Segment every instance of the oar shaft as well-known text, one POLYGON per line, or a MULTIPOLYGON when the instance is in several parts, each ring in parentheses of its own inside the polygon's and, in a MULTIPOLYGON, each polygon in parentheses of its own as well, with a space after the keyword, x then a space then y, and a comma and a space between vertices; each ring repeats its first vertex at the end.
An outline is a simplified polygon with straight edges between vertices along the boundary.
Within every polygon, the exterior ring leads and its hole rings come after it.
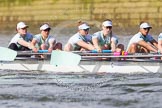
POLYGON ((71 51, 74 53, 112 53, 112 51, 110 50, 103 50, 100 52, 99 52, 96 50, 93 50, 89 51, 71 51))
POLYGON ((100 56, 102 55, 96 56, 82 56, 82 58, 145 58, 158 57, 162 57, 162 54, 158 55, 159 54, 151 54, 153 55, 150 54, 148 55, 118 55, 120 56, 109 55, 105 56, 107 55, 100 56))
POLYGON ((18 51, 17 55, 20 56, 25 56, 28 55, 26 56, 35 55, 39 55, 41 54, 48 55, 52 54, 47 52, 49 51, 45 50, 39 50, 39 51, 35 53, 36 52, 30 51, 18 51))
POLYGON ((48 50, 38 50, 38 53, 48 53, 48 50))
MULTIPOLYGON (((105 53, 112 53, 112 51, 110 50, 103 50, 100 52, 105 53)), ((90 52, 94 53, 98 53, 98 51, 97 50, 93 50, 90 52)))
MULTIPOLYGON (((156 53, 134 53, 120 52, 122 53, 118 52, 111 52, 111 50, 103 50, 102 52, 98 52, 92 51, 94 52, 90 51, 71 51, 74 53, 82 56, 86 56, 91 57, 92 55, 92 58, 98 56, 98 57, 100 56, 104 57, 105 56, 110 58, 113 57, 124 57, 122 56, 126 57, 124 56, 131 57, 150 57, 150 56, 152 57, 153 55, 162 57, 158 54, 156 53), (108 53, 105 53, 106 52, 108 53)), ((47 51, 49 50, 40 50, 36 53, 31 51, 18 51, 18 55, 17 53, 18 57, 20 55, 24 56, 23 55, 25 56, 26 55, 30 56, 28 55, 38 55, 42 54, 46 55, 50 55, 52 54, 47 51)))
MULTIPOLYGON (((94 54, 101 55, 105 55, 106 54, 106 55, 109 54, 107 55, 111 54, 115 54, 111 52, 113 51, 109 50, 102 50, 102 52, 97 52, 97 50, 93 50, 91 51, 71 51, 74 53, 81 55, 88 55, 86 54, 91 55, 96 55, 94 54), (105 53, 105 54, 104 54, 104 53, 105 53)), ((37 53, 30 51, 18 51, 18 55, 33 55, 46 54, 50 55, 52 53, 48 53, 48 50, 38 50, 38 52, 37 53)))
POLYGON ((98 55, 102 56, 105 55, 106 56, 115 55, 113 56, 117 55, 121 55, 121 53, 119 52, 116 52, 112 53, 75 53, 80 55, 83 56, 100 56, 98 55))
MULTIPOLYGON (((31 50, 27 51, 16 51, 19 53, 35 53, 31 50)), ((48 53, 48 50, 38 50, 37 53, 48 53)))

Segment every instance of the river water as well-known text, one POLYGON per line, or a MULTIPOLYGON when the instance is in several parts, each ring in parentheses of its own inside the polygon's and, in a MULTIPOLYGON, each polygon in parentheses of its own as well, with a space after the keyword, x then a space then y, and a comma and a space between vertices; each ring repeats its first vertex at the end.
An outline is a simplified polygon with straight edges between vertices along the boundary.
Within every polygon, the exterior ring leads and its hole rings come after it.
MULTIPOLYGON (((57 74, 50 72, 42 72, 36 71, 32 72, 24 71, 18 71, 0 70, 0 104, 1 108, 109 108, 107 107, 114 108, 160 108, 162 105, 161 100, 162 102, 162 73, 128 74, 112 74, 108 73, 98 74, 57 74)), ((57 35, 56 38, 64 44, 68 40, 69 36, 76 32, 73 30, 64 30, 56 28, 55 27, 51 33, 57 35)), ((0 45, 6 47, 10 39, 14 34, 14 29, 12 33, 6 33, 0 34, 1 38, 0 39, 0 45)), ((130 35, 122 36, 121 34, 119 42, 123 43, 126 45, 131 36, 130 35)))

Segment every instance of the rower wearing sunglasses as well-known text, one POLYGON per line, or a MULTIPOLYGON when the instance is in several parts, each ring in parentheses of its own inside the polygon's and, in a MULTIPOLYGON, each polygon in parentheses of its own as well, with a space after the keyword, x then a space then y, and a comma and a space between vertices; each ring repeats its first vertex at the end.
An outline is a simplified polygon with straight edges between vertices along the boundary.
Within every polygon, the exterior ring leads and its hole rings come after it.
POLYGON ((92 35, 92 41, 95 48, 98 52, 101 52, 103 50, 111 50, 113 52, 117 51, 118 52, 122 52, 120 51, 124 50, 124 45, 121 44, 117 45, 118 44, 118 40, 117 36, 112 33, 112 21, 109 19, 105 20, 102 24, 102 30, 97 32, 92 35))
POLYGON ((31 49, 35 52, 37 52, 39 50, 48 50, 48 52, 52 52, 52 50, 56 50, 57 49, 62 50, 62 43, 56 41, 56 39, 52 36, 50 35, 50 31, 51 29, 48 23, 45 23, 41 25, 40 28, 41 33, 34 36, 34 37, 31 43, 31 49))
POLYGON ((149 33, 150 29, 151 29, 153 28, 149 25, 150 24, 146 22, 142 22, 141 21, 140 26, 139 32, 132 37, 129 42, 128 45, 127 49, 128 53, 149 53, 150 51, 154 52, 158 52, 158 43, 149 33))
POLYGON ((78 32, 71 37, 70 38, 64 48, 65 51, 80 51, 89 50, 93 50, 95 49, 93 45, 92 46, 91 38, 92 38, 90 34, 89 33, 89 28, 90 28, 87 23, 79 21, 78 24, 79 22, 78 27, 78 32))
POLYGON ((17 25, 16 29, 17 33, 16 34, 11 40, 8 47, 9 48, 16 51, 21 51, 30 50, 29 46, 31 41, 32 41, 33 37, 33 35, 31 33, 27 32, 28 26, 29 25, 27 25, 23 22, 19 22, 17 25))

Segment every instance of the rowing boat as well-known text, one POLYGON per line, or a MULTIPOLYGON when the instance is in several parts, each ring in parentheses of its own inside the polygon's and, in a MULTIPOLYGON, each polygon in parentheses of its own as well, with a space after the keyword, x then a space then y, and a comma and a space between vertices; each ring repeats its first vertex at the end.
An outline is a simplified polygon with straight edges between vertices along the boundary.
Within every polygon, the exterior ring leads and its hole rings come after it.
MULTIPOLYGON (((51 58, 53 57, 49 53, 46 55, 50 55, 49 59, 41 59, 25 57, 15 57, 17 58, 11 61, 7 61, 1 60, 0 69, 1 70, 5 70, 24 71, 32 71, 30 72, 37 71, 49 72, 60 73, 84 73, 82 74, 89 73, 87 74, 94 73, 124 73, 122 74, 131 73, 153 73, 162 72, 162 62, 160 59, 156 60, 152 59, 139 59, 141 57, 153 57, 151 58, 157 57, 161 57, 162 55, 153 54, 145 55, 140 54, 136 55, 129 55, 125 56, 121 55, 115 56, 111 54, 94 54, 86 53, 81 56, 78 56, 78 54, 74 54, 68 53, 68 54, 62 51, 54 51, 55 54, 56 52, 55 58, 51 58), (67 65, 68 63, 70 64, 71 61, 76 61, 76 59, 78 59, 77 63, 76 62, 72 63, 72 65, 67 65), (60 63, 61 59, 59 58, 64 58, 62 59, 64 63, 58 64, 60 63), (137 57, 138 59, 132 59, 134 58, 128 59, 131 57, 137 57), (53 62, 51 63, 50 59, 53 59, 54 59, 54 64, 53 62), (62 57, 59 56, 63 53, 66 57, 60 56, 62 57), (58 58, 59 63, 55 63, 57 58, 58 58), (113 59, 114 58, 122 58, 119 60, 113 59), (111 58, 111 59, 107 59, 107 58, 111 58), (70 58, 73 57, 74 59, 70 58), (74 65, 76 63, 77 65, 74 65)), ((37 56, 37 53, 33 53, 34 55, 36 54, 37 56)))
POLYGON ((79 65, 75 66, 54 66, 50 64, 49 60, 39 60, 30 59, 26 60, 16 60, 12 62, 1 62, 0 69, 3 70, 10 70, 35 71, 53 72, 58 73, 151 73, 149 72, 153 73, 162 72, 162 64, 161 62, 145 61, 81 61, 79 65))
POLYGON ((11 62, 1 62, 0 69, 3 70, 8 70, 31 71, 42 71, 46 72, 63 73, 125 73, 151 73, 149 72, 153 73, 162 72, 162 63, 160 60, 146 59, 133 59, 119 60, 121 61, 115 60, 96 60, 98 59, 92 60, 94 59, 89 60, 85 59, 86 60, 80 60, 82 61, 78 64, 80 65, 72 66, 59 66, 55 65, 55 66, 50 64, 50 60, 38 59, 31 58, 25 59, 20 57, 15 60, 11 62))

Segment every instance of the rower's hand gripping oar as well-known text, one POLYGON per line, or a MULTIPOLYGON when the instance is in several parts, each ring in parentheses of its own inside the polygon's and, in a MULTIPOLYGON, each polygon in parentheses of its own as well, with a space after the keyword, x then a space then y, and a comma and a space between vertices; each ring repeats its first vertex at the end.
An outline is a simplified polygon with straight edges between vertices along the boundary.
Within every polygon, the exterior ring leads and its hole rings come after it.
POLYGON ((14 61, 14 59, 15 59, 17 55, 17 51, 12 50, 8 48, 2 47, 0 47, 0 61, 14 61))
MULTIPOLYGON (((110 50, 103 50, 100 52, 105 53, 112 53, 112 51, 110 50)), ((98 51, 96 50, 91 50, 91 53, 98 53, 98 51)))
POLYGON ((38 50, 38 53, 48 53, 48 50, 38 50))
POLYGON ((80 63, 81 57, 80 55, 72 53, 72 52, 61 51, 57 50, 53 50, 51 56, 50 64, 56 66, 76 66, 80 63))

